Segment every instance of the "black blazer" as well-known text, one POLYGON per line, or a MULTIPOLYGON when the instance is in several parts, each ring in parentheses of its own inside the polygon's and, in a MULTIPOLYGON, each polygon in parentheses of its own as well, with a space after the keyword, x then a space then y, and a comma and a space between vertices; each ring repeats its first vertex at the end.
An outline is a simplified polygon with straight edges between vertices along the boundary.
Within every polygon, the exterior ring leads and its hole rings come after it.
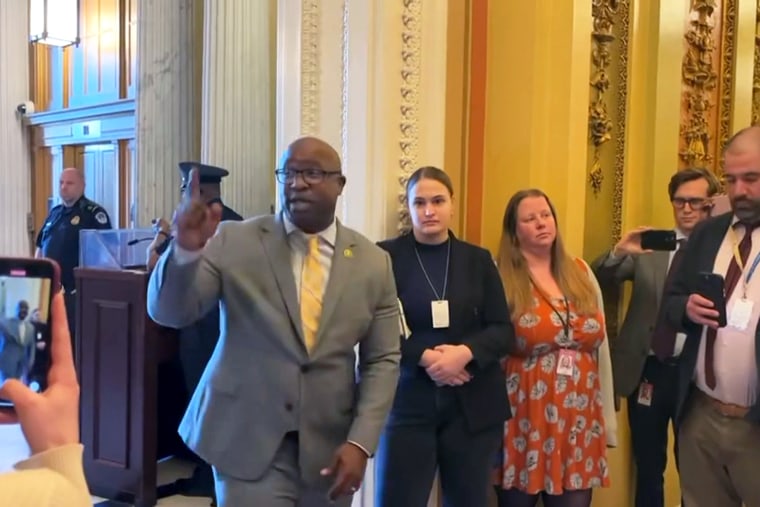
MULTIPOLYGON (((453 344, 466 344, 471 350, 474 358, 467 367, 473 378, 463 386, 447 388, 456 391, 470 431, 477 431, 500 424, 512 416, 500 361, 515 344, 515 335, 500 277, 491 255, 487 250, 459 240, 452 235, 448 294, 450 317, 449 335, 453 344)), ((416 343, 413 328, 411 336, 401 340, 401 362, 402 374, 398 385, 393 412, 405 412, 424 405, 437 388, 425 371, 418 363, 425 348, 424 344, 416 343)), ((397 289, 403 304, 405 291, 423 289, 409 286, 409 274, 419 266, 414 247, 413 234, 406 234, 378 244, 391 255, 397 289)))
MULTIPOLYGON (((684 414, 685 403, 691 388, 692 377, 696 366, 703 327, 690 321, 685 311, 687 300, 690 294, 696 292, 696 281, 699 272, 713 272, 715 259, 732 220, 733 214, 727 213, 707 220, 698 225, 692 233, 686 245, 683 259, 676 274, 674 282, 665 299, 666 316, 673 325, 687 333, 687 338, 681 355, 679 383, 679 396, 677 402, 677 421, 681 421, 684 414)), ((760 405, 756 401, 745 418, 755 423, 760 423, 760 405)), ((756 348, 756 362, 760 372, 760 326, 755 330, 756 348)))

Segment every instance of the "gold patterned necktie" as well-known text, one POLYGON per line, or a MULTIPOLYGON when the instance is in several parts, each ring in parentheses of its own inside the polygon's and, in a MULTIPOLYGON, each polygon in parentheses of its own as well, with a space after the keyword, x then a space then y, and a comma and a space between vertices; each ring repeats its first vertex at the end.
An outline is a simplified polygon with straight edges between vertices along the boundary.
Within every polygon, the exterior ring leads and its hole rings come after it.
POLYGON ((316 343, 316 339, 322 308, 322 296, 325 278, 325 270, 323 265, 320 261, 319 248, 319 237, 315 235, 308 238, 308 252, 304 259, 301 278, 300 299, 301 318, 302 322, 305 342, 308 352, 312 351, 316 343))

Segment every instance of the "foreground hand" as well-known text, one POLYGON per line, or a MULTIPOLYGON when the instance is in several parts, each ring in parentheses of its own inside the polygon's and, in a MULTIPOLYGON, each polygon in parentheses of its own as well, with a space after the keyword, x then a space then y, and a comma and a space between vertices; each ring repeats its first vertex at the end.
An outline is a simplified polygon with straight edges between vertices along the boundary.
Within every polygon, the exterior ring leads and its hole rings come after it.
POLYGON ((208 205, 201 200, 198 169, 192 169, 190 173, 190 179, 185 196, 174 214, 175 238, 178 246, 186 250, 195 251, 202 249, 206 243, 214 234, 221 219, 222 213, 222 206, 218 202, 208 205))
POLYGON ((715 308, 713 302, 703 296, 694 293, 690 295, 687 301, 685 310, 688 318, 695 323, 717 329, 718 325, 717 318, 719 313, 715 308))
POLYGON ((321 476, 334 476, 334 481, 328 493, 329 500, 333 501, 342 496, 352 495, 358 490, 361 485, 365 471, 368 457, 366 453, 356 445, 346 442, 340 446, 334 455, 330 466, 321 470, 321 476))
POLYGON ((613 250, 613 254, 618 257, 629 255, 637 255, 649 252, 651 251, 642 249, 641 244, 641 233, 653 229, 650 227, 642 226, 644 227, 639 227, 625 233, 620 240, 615 246, 613 250))
POLYGON ((72 348, 62 292, 54 295, 51 311, 51 334, 52 338, 51 355, 52 362, 48 375, 48 387, 43 393, 35 393, 16 379, 9 379, 0 388, 0 397, 12 401, 15 409, 3 409, 0 413, 0 423, 19 423, 33 455, 47 450, 65 445, 79 443, 79 388, 72 355, 72 348))

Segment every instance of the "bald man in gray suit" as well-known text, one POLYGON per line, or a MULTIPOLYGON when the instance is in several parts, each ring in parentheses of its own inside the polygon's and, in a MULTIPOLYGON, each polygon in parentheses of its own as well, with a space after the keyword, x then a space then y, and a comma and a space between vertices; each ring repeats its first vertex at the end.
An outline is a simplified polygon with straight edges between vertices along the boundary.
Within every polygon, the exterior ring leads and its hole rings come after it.
MULTIPOLYGON (((221 311, 221 336, 179 429, 187 445, 214 468, 217 499, 220 507, 251 505, 274 507, 349 505, 354 492, 360 487, 367 460, 374 452, 395 393, 400 357, 400 332, 397 296, 389 256, 366 238, 339 223, 334 216, 335 204, 346 182, 336 151, 319 139, 303 138, 289 146, 276 173, 284 209, 280 215, 259 217, 240 222, 222 222, 214 236, 221 213, 219 206, 208 207, 197 199, 187 199, 176 213, 175 242, 162 256, 151 275, 148 298, 150 316, 161 324, 179 328, 193 322, 218 303, 221 311)), ((194 171, 189 189, 197 197, 198 174, 194 171)))

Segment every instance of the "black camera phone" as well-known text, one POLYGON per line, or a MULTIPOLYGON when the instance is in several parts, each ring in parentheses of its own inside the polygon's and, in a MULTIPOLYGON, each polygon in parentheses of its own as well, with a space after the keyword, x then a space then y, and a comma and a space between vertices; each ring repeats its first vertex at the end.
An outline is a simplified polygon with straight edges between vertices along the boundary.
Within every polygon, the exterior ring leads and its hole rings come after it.
POLYGON ((717 273, 705 272, 698 273, 697 288, 697 293, 707 299, 713 302, 715 308, 719 313, 717 319, 719 327, 727 327, 727 314, 725 292, 725 282, 723 276, 717 273))
MULTIPOLYGON (((10 378, 18 379, 34 391, 39 392, 46 390, 48 373, 51 363, 51 336, 50 316, 53 293, 60 290, 59 271, 58 265, 54 261, 47 259, 19 258, 0 257, 0 383, 10 378)), ((0 398, 0 406, 12 406, 11 402, 0 398)))
POLYGON ((672 230, 648 230, 641 233, 641 247, 643 250, 664 251, 675 251, 677 248, 676 233, 672 230))

